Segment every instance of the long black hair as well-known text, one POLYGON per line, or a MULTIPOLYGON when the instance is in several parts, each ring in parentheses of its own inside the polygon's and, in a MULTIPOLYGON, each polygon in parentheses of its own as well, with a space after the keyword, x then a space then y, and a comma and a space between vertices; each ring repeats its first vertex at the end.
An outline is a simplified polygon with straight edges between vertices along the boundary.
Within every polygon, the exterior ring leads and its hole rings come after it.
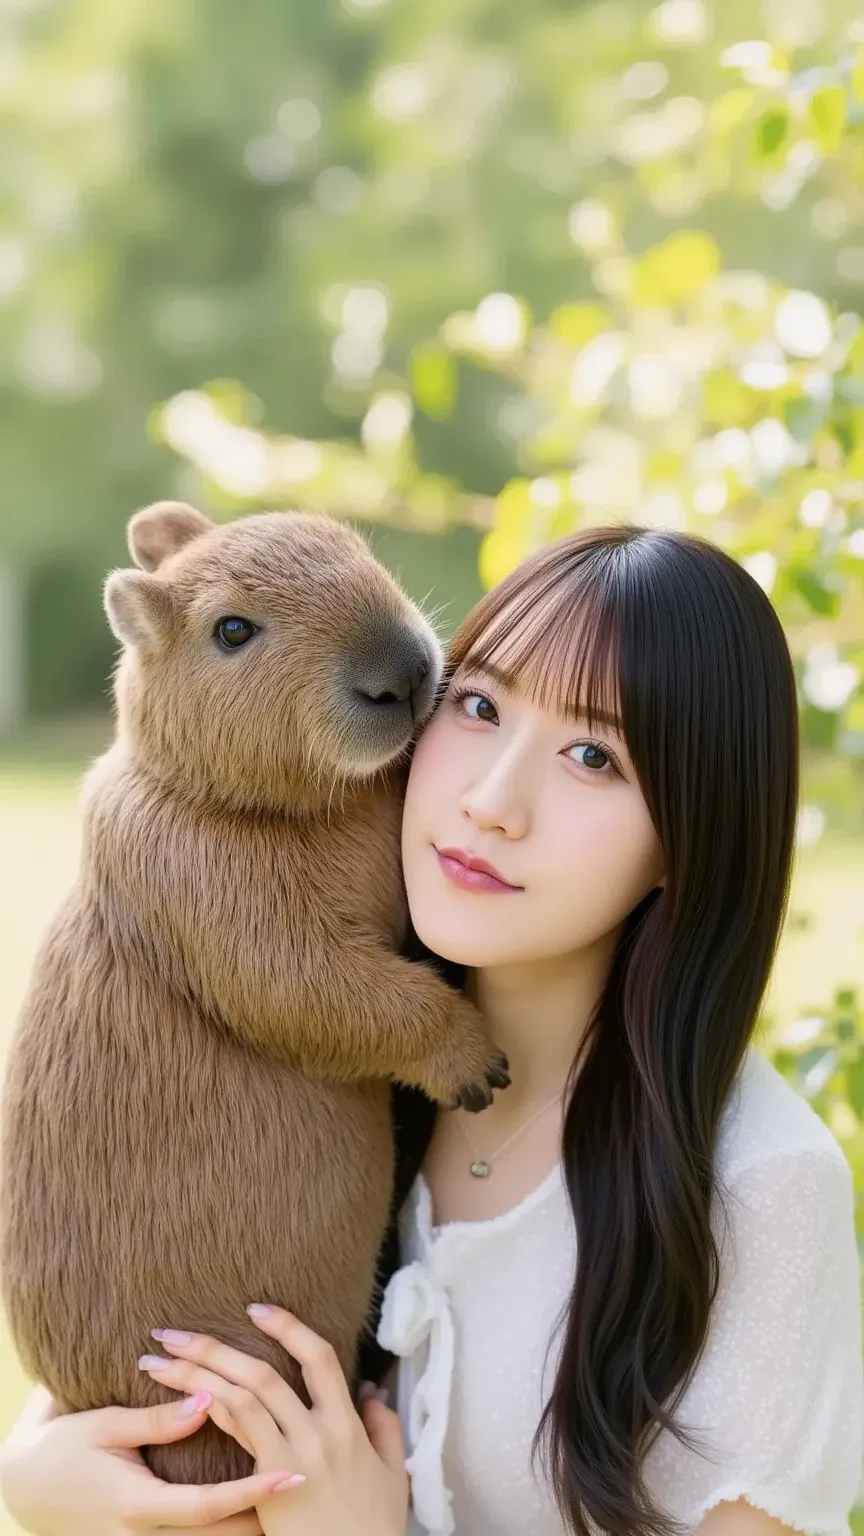
POLYGON ((450 647, 447 676, 466 663, 493 663, 513 686, 530 686, 543 703, 572 710, 577 700, 591 725, 595 711, 615 705, 644 798, 663 850, 667 883, 646 896, 625 923, 606 985, 571 1072, 561 1151, 577 1235, 578 1259, 554 1386, 533 1440, 567 1527, 577 1536, 668 1536, 680 1527, 653 1504, 643 1473, 646 1452, 664 1427, 691 1447, 698 1442, 673 1416, 704 1347, 719 1271, 710 1213, 717 1188, 713 1156, 720 1119, 755 1028, 788 902, 798 799, 799 741, 794 671, 783 631, 766 593, 731 557, 701 538, 626 524, 584 530, 533 555, 482 600, 459 628, 450 647))

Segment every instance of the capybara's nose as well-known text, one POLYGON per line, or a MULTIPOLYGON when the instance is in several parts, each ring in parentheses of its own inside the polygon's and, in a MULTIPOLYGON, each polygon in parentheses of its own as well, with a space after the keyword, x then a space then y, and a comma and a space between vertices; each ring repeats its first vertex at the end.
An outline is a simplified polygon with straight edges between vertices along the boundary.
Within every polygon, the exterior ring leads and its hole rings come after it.
POLYGON ((379 677, 357 690, 372 703, 384 705, 409 702, 421 686, 429 671, 429 661, 425 659, 416 663, 410 671, 403 668, 396 669, 386 678, 379 677))
POLYGON ((368 702, 382 706, 412 702, 429 675, 431 660, 425 645, 418 637, 411 635, 392 648, 384 647, 369 656, 362 667, 357 669, 355 684, 358 693, 368 702))

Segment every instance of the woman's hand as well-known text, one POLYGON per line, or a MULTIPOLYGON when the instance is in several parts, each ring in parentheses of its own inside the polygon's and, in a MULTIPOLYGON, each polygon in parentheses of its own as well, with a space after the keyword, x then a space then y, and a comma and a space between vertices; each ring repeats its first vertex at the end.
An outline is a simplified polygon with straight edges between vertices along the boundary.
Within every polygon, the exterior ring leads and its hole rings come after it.
POLYGON ((365 1536, 406 1536, 410 1482, 404 1469, 404 1449, 398 1417, 376 1399, 364 1403, 362 1420, 355 1410, 333 1347, 292 1315, 275 1307, 249 1307, 251 1319, 300 1364, 312 1404, 309 1409, 271 1366, 204 1335, 160 1329, 152 1331, 173 1358, 142 1356, 142 1367, 161 1382, 184 1391, 205 1390, 213 1395, 210 1417, 254 1456, 258 1473, 289 1466, 298 1478, 293 1490, 259 1501, 257 1508, 265 1536, 365 1536))
POLYGON ((199 1429, 207 1416, 207 1398, 189 1408, 188 1400, 139 1409, 115 1407, 58 1416, 51 1396, 42 1387, 35 1389, 0 1451, 0 1497, 17 1523, 32 1536, 135 1536, 155 1530, 168 1536, 260 1536, 261 1526, 253 1506, 270 1492, 279 1479, 272 1474, 207 1486, 170 1485, 154 1477, 144 1465, 138 1446, 175 1442, 199 1429))

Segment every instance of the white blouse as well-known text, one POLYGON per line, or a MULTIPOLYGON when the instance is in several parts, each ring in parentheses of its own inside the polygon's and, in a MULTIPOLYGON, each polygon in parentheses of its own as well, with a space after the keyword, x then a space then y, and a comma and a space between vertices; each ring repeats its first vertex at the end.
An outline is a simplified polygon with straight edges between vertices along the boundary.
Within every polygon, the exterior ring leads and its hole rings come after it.
MULTIPOLYGON (((688 1450, 663 1430, 645 1459, 646 1483, 661 1508, 694 1532, 705 1513, 722 1501, 742 1498, 807 1536, 850 1536, 849 1514, 860 1488, 864 1427, 860 1285, 850 1169, 841 1149, 823 1122, 768 1061, 750 1046, 724 1112, 714 1161, 730 1220, 715 1198, 712 1222, 720 1254, 720 1279, 704 1353, 676 1412, 677 1422, 696 1431, 707 1456, 688 1450)), ((414 1536, 567 1536, 538 1457, 535 1480, 530 1463, 530 1444, 553 1383, 561 1337, 555 1330, 570 1297, 576 1260, 575 1228, 560 1165, 516 1207, 497 1218, 432 1225, 429 1188, 419 1174, 400 1215, 403 1266, 392 1276, 385 1294, 377 1339, 400 1358, 396 1399, 408 1451, 414 1536)))

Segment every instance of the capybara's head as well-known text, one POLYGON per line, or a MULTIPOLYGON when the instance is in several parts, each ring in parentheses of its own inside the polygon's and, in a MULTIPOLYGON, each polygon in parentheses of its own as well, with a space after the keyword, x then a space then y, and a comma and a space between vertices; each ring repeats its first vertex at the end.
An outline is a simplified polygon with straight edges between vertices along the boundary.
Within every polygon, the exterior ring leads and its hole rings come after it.
POLYGON ((221 800, 250 807, 326 804, 336 784, 368 778, 402 754, 432 710, 444 660, 434 631, 357 533, 333 519, 293 512, 267 512, 218 526, 187 504, 162 502, 137 512, 128 524, 128 544, 137 569, 112 571, 105 585, 105 606, 113 631, 124 646, 114 682, 119 728, 139 761, 160 776, 221 800))

